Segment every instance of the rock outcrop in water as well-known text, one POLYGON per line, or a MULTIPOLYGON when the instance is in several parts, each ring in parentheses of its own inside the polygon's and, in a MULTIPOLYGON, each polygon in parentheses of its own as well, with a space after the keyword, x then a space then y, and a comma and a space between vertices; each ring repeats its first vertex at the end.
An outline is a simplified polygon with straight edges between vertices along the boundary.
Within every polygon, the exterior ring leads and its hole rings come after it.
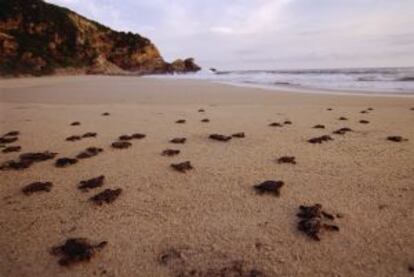
POLYGON ((41 0, 0 0, 0 75, 6 76, 37 75, 43 75, 59 73, 86 74, 154 74, 191 72, 201 70, 191 58, 170 63, 165 62, 157 48, 150 40, 137 34, 114 31, 107 27, 83 17, 68 9, 46 3, 41 0))
POLYGON ((193 58, 188 58, 184 60, 179 59, 170 64, 170 71, 173 72, 179 73, 194 72, 201 70, 201 68, 196 64, 195 63, 193 58))

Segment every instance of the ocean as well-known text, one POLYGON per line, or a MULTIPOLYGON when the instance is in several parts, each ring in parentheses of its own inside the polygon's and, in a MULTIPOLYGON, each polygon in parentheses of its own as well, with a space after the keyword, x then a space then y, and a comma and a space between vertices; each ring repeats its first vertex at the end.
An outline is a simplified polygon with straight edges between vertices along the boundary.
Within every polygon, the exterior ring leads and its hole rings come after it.
POLYGON ((345 92, 369 94, 393 94, 414 95, 414 67, 407 67, 403 68, 364 68, 342 69, 317 69, 295 70, 243 70, 221 71, 213 72, 209 70, 203 70, 195 74, 177 75, 170 76, 167 78, 201 79, 230 84, 250 86, 255 87, 278 88, 290 88, 314 90, 325 90, 333 92, 345 92))

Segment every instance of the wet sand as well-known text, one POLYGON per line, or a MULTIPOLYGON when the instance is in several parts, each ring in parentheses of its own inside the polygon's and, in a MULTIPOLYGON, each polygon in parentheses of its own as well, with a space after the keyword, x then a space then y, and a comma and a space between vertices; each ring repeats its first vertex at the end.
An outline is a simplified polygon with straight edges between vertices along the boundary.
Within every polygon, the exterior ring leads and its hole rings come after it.
POLYGON ((414 97, 383 97, 290 93, 228 86, 200 81, 171 80, 125 77, 90 77, 86 76, 0 80, 0 135, 16 130, 20 132, 16 141, 6 146, 21 146, 20 152, 0 153, 0 162, 18 158, 21 153, 50 151, 58 153, 55 159, 35 163, 23 170, 0 170, 0 276, 192 276, 214 276, 225 272, 225 276, 253 275, 276 276, 410 276, 409 267, 414 267, 414 112, 414 97), (297 230, 299 206, 316 204, 334 215, 339 232, 322 231, 319 242, 297 230), (107 240, 107 244, 88 261, 63 267, 58 264, 59 257, 50 254, 51 247, 62 245, 68 238, 86 238, 95 243, 107 240), (75 158, 79 153, 91 146, 104 149, 98 154, 64 167, 55 167, 57 158, 75 158), (279 196, 255 191, 254 186, 267 180, 283 181, 279 196), (106 189, 123 190, 113 202, 98 205, 88 199, 106 189), (21 190, 32 182, 49 182, 53 184, 50 190, 25 195, 21 190), (126 140, 132 145, 122 150, 110 146, 122 135, 130 136, 135 133, 145 134, 145 138, 126 140), (102 186, 84 191, 78 189, 79 183, 102 175, 106 176, 102 186), (210 134, 232 135, 244 131, 245 137, 233 137, 227 141, 209 139, 210 134), (170 165, 190 161, 193 168, 182 173, 170 165), (96 137, 86 137, 73 141, 65 141, 69 136, 97 133, 96 137), (307 140, 327 135, 334 139, 313 144, 307 140), (296 164, 277 162, 282 156, 295 157, 296 164), (387 136, 401 136, 409 141, 395 142, 387 140, 387 136), (181 150, 177 155, 161 155, 165 149, 181 150), (173 138, 187 138, 184 144, 170 143, 173 138), (353 130, 342 134, 332 134, 343 127, 353 130), (319 124, 324 125, 325 129, 312 127, 319 124), (280 122, 280 127, 268 125, 280 122))

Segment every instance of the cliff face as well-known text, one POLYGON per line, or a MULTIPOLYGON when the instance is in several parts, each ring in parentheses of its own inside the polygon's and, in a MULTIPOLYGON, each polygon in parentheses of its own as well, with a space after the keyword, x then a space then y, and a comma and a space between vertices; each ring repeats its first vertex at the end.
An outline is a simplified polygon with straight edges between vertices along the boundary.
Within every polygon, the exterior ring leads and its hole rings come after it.
POLYGON ((101 74, 119 74, 131 72, 138 74, 163 73, 198 71, 199 67, 193 63, 192 59, 187 59, 188 63, 185 67, 179 66, 177 61, 171 64, 164 61, 155 45, 148 39, 136 34, 114 31, 96 22, 87 19, 67 9, 46 3, 41 0, 0 0, 0 75, 41 75, 50 74, 67 69, 77 69, 80 73, 101 74))

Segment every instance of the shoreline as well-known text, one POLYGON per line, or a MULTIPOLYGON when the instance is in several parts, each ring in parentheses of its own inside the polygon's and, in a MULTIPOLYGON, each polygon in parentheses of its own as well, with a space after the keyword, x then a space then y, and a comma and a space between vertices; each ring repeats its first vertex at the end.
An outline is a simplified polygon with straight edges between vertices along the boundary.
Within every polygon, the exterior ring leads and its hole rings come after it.
POLYGON ((249 83, 242 83, 227 81, 213 80, 198 78, 187 78, 183 76, 176 78, 168 76, 161 76, 150 75, 146 76, 140 76, 146 78, 174 80, 202 81, 210 82, 218 84, 230 85, 231 86, 252 88, 268 90, 280 92, 287 92, 298 93, 332 95, 345 95, 364 96, 395 97, 414 97, 414 92, 401 93, 395 92, 386 91, 364 90, 331 89, 323 88, 310 87, 295 85, 264 85, 249 83))
POLYGON ((284 94, 287 93, 296 94, 328 96, 346 96, 376 98, 376 97, 393 98, 407 98, 409 99, 414 98, 414 94, 404 94, 370 91, 345 90, 337 89, 339 90, 319 88, 310 88, 290 85, 286 86, 281 85, 277 86, 271 86, 254 84, 219 81, 203 79, 188 78, 182 77, 176 78, 166 75, 138 75, 134 76, 128 75, 56 75, 52 76, 30 77, 0 79, 0 89, 14 88, 21 85, 15 83, 29 83, 33 82, 42 84, 42 80, 53 82, 59 82, 60 80, 73 78, 82 81, 82 79, 86 81, 90 78, 120 78, 133 79, 138 78, 154 80, 158 80, 194 82, 207 83, 228 86, 245 89, 250 89, 258 91, 271 91, 284 94))
POLYGON ((268 90, 280 91, 296 93, 316 94, 323 95, 344 95, 359 96, 388 97, 405 97, 410 98, 414 97, 414 93, 395 93, 384 91, 379 92, 372 90, 347 90, 337 89, 315 88, 293 85, 286 86, 280 85, 270 86, 263 85, 247 84, 226 82, 212 81, 213 82, 222 84, 226 84, 243 87, 260 88, 268 90))

